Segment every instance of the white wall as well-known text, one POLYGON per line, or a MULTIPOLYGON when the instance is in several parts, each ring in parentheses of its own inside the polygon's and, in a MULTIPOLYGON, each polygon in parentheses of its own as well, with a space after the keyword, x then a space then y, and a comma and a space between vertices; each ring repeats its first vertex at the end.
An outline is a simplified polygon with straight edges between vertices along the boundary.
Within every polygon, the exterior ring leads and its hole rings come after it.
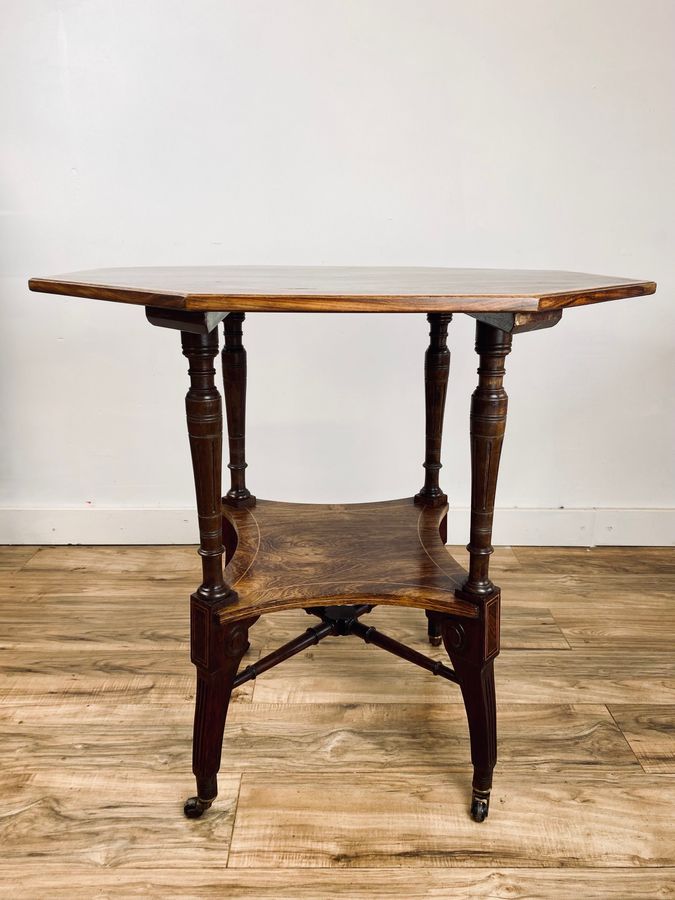
MULTIPOLYGON (((510 413, 498 498, 497 541, 539 543, 666 543, 673 540, 673 336, 675 296, 674 2, 668 0, 190 0, 0 0, 3 155, 0 369, 2 431, 0 541, 191 541, 195 537, 191 473, 182 413, 186 374, 177 334, 146 326, 141 308, 28 293, 26 277, 101 266, 219 263, 423 265, 562 268, 658 280, 657 296, 568 311, 555 330, 518 336, 508 366, 510 413)), ((249 363, 249 479, 258 496, 309 501, 377 499, 411 494, 421 485, 423 445, 422 364, 427 328, 422 316, 252 316, 246 322, 249 363)), ((442 475, 455 506, 468 506, 468 401, 476 379, 471 320, 458 315, 450 329, 453 358, 442 475)), ((465 540, 465 513, 452 522, 451 540, 465 540)))

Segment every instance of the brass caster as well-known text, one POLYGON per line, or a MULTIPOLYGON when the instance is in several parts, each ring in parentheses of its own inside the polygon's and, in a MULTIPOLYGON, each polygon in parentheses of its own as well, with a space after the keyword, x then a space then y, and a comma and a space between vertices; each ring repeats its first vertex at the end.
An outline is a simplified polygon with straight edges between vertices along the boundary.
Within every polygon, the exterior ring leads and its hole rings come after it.
POLYGON ((442 645, 442 637, 439 635, 429 635, 428 639, 430 645, 436 647, 442 645))
POLYGON ((203 800, 196 796, 189 798, 184 805, 184 813, 186 817, 193 819, 201 817, 205 811, 211 807, 213 800, 203 800))
POLYGON ((489 807, 489 792, 473 790, 471 807, 470 811, 471 817, 475 822, 480 823, 484 821, 488 817, 489 807))

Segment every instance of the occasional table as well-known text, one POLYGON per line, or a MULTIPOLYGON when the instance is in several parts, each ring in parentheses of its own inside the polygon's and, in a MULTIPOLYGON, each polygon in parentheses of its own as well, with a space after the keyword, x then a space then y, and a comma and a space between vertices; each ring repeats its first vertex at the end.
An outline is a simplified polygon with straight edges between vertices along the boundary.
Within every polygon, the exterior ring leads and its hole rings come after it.
POLYGON ((185 815, 199 818, 216 799, 224 727, 232 690, 330 635, 352 635, 459 685, 467 714, 473 769, 471 815, 477 823, 486 819, 497 751, 494 662, 500 648, 500 590, 488 577, 495 494, 507 408, 503 379, 513 334, 551 327, 559 321, 565 308, 654 293, 655 283, 569 272, 418 268, 234 267, 105 268, 29 281, 33 291, 143 305, 150 324, 180 330, 183 355, 188 359, 190 384, 186 399, 187 422, 195 481, 203 581, 190 597, 191 657, 197 672, 192 762, 198 793, 185 803, 185 815), (247 363, 241 333, 246 312, 425 313, 431 334, 425 357, 426 442, 423 486, 414 497, 375 503, 312 505, 256 499, 245 482, 245 414, 247 363), (446 550, 448 503, 439 481, 443 419, 450 360, 446 333, 454 312, 475 318, 479 378, 470 409, 471 499, 468 572, 446 550), (387 636, 361 620, 378 604, 424 609, 430 643, 445 645, 451 668, 387 636), (249 645, 247 633, 261 615, 298 607, 319 620, 304 633, 241 671, 239 665, 249 645), (223 322, 222 365, 229 448, 230 488, 223 497, 221 487, 223 419, 214 363, 219 350, 218 325, 223 322))

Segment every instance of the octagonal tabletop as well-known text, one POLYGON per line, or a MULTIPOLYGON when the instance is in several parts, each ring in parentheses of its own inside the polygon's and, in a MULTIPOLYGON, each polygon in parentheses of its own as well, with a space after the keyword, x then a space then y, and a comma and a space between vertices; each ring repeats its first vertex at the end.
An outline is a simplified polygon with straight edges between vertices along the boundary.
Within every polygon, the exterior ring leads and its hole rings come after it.
POLYGON ((389 267, 201 266, 191 267, 151 267, 98 269, 29 280, 29 288, 34 291, 189 311, 388 312, 538 312, 654 293, 655 282, 563 271, 389 267))

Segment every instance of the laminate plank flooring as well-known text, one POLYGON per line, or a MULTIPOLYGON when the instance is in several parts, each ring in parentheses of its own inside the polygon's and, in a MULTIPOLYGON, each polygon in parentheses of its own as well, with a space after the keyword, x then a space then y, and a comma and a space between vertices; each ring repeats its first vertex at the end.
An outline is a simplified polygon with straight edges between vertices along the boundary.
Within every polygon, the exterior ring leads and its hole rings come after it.
POLYGON ((659 773, 675 775, 675 706, 663 706, 643 704, 633 706, 612 704, 608 709, 643 768, 648 773, 659 773))
POLYGON ((349 782, 340 774, 317 772, 280 779, 274 775, 243 775, 229 858, 230 867, 369 867, 404 866, 412 868, 488 865, 495 866, 668 866, 675 846, 675 816, 664 815, 657 830, 652 825, 653 810, 660 807, 665 811, 675 803, 675 777, 607 773, 554 778, 503 771, 492 792, 491 815, 480 831, 466 814, 466 780, 452 773, 407 776, 389 771, 349 782), (550 815, 536 814, 546 808, 550 815))
MULTIPOLYGON (((500 742, 491 816, 480 826, 467 817, 470 777, 468 732, 457 688, 351 637, 330 639, 236 690, 227 725, 218 802, 201 821, 182 817, 182 801, 193 789, 189 760, 195 679, 188 657, 188 597, 200 578, 194 547, 1 547, 0 566, 0 897, 215 897, 296 900, 334 898, 469 898, 675 897, 675 551, 665 548, 502 548, 494 556, 494 573, 503 590, 503 651, 496 664, 500 742)), ((298 610, 265 617, 252 629, 247 663, 304 630, 314 620, 298 610)), ((440 659, 445 653, 426 644, 424 615, 416 610, 379 607, 367 619, 378 628, 440 659)))
MULTIPOLYGON (((526 650, 502 653, 495 664, 498 703, 641 703, 646 697, 653 703, 675 704, 675 653, 644 651, 626 655, 603 648, 597 651, 586 648, 582 650, 526 650)), ((357 643, 355 638, 335 638, 290 659, 269 677, 261 676, 257 681, 254 693, 255 701, 270 703, 403 703, 409 701, 413 690, 416 703, 457 702, 460 688, 415 669, 396 657, 385 655, 375 647, 357 643), (345 654, 345 644, 349 640, 353 644, 345 654)), ((443 657, 440 651, 432 656, 443 657)))
MULTIPOLYGON (((98 898, 143 897, 179 898, 189 900, 207 897, 235 898, 239 900, 331 900, 336 897, 351 900, 447 900, 458 897, 474 900, 531 900, 535 898, 599 898, 606 900, 662 900, 675 896, 675 868, 648 869, 614 868, 591 869, 557 868, 545 869, 472 867, 415 869, 412 875, 408 868, 359 869, 357 879, 352 869, 279 869, 225 868, 217 865, 182 868, 178 879, 175 869, 114 868, 41 864, 29 881, 32 896, 70 900, 74 897, 98 898)), ((0 863, 0 880, 7 886, 17 874, 12 865, 0 863)), ((0 896, 16 897, 16 890, 0 887, 0 896)))

